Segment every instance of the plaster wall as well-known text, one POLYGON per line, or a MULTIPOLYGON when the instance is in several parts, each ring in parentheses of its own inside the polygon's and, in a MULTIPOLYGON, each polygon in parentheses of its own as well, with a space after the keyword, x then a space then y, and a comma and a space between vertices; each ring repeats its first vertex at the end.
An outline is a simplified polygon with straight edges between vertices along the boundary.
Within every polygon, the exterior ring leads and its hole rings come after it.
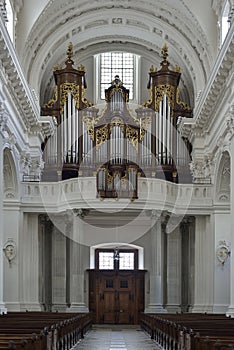
MULTIPOLYGON (((230 296, 230 257, 223 265, 217 258, 215 255, 214 264, 214 312, 218 312, 225 313, 229 304, 230 296)), ((228 214, 216 213, 218 214, 214 214, 213 221, 214 219, 214 245, 215 243, 214 249, 217 256, 217 249, 220 243, 225 241, 230 247, 230 240, 231 236, 230 227, 230 215, 228 214)))

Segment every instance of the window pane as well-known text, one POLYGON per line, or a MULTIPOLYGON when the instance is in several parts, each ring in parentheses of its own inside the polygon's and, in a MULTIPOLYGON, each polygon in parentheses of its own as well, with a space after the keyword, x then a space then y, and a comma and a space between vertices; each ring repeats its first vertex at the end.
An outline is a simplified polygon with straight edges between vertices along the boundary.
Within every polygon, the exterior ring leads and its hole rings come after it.
POLYGON ((129 270, 134 269, 134 253, 132 252, 120 252, 119 255, 119 269, 122 270, 129 270))
POLYGON ((99 269, 106 269, 110 270, 114 269, 114 252, 100 252, 99 255, 99 269))
POLYGON ((110 52, 108 53, 102 53, 100 56, 100 73, 101 79, 100 77, 101 93, 101 99, 105 99, 105 89, 107 89, 116 75, 119 75, 120 80, 121 80, 126 88, 129 89, 129 99, 133 99, 134 93, 133 94, 134 86, 134 55, 130 53, 120 52, 110 52))

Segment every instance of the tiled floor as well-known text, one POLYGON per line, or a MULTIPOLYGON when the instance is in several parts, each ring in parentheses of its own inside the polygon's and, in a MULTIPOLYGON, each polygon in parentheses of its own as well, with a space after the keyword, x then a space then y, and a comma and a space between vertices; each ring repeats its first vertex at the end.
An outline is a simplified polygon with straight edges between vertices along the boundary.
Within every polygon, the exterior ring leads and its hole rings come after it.
POLYGON ((84 339, 79 342, 73 350, 161 350, 154 341, 149 338, 151 337, 139 328, 141 327, 133 326, 113 326, 93 326, 92 330, 86 334, 84 339))

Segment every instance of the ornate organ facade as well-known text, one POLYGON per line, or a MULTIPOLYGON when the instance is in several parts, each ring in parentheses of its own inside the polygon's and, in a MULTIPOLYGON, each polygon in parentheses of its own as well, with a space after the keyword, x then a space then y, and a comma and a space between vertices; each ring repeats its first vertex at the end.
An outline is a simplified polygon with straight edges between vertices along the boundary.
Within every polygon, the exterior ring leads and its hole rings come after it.
POLYGON ((72 44, 70 44, 67 51, 67 59, 65 63, 65 68, 55 67, 54 73, 55 85, 55 97, 41 108, 42 115, 49 115, 55 118, 57 127, 55 133, 45 140, 43 147, 45 167, 44 168, 43 179, 47 181, 56 181, 81 176, 96 176, 97 184, 97 196, 101 198, 116 198, 123 197, 133 199, 137 199, 137 184, 139 176, 148 177, 156 177, 175 182, 191 182, 189 167, 191 149, 188 141, 180 136, 177 127, 180 117, 192 117, 192 111, 187 105, 179 100, 179 88, 180 74, 178 66, 174 71, 169 69, 167 47, 163 46, 161 68, 157 71, 152 65, 150 69, 148 87, 150 94, 150 99, 133 111, 129 107, 129 90, 125 88, 118 75, 114 77, 109 88, 105 90, 105 106, 101 111, 85 99, 86 82, 85 77, 85 68, 81 65, 77 69, 73 67, 72 52, 72 44))

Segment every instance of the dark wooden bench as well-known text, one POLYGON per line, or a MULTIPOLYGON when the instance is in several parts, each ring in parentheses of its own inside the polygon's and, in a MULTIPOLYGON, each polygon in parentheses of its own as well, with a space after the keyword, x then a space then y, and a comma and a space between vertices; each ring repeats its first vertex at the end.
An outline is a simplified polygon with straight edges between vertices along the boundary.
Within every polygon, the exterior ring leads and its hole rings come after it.
POLYGON ((215 349, 219 350, 234 349, 234 319, 218 314, 142 314, 141 321, 141 327, 150 334, 151 338, 164 348, 170 350, 211 350, 215 349))
POLYGON ((34 312, 9 312, 8 314, 0 316, 0 349, 8 349, 43 350, 65 350, 72 348, 84 335, 92 325, 92 316, 88 313, 66 313, 34 312))

